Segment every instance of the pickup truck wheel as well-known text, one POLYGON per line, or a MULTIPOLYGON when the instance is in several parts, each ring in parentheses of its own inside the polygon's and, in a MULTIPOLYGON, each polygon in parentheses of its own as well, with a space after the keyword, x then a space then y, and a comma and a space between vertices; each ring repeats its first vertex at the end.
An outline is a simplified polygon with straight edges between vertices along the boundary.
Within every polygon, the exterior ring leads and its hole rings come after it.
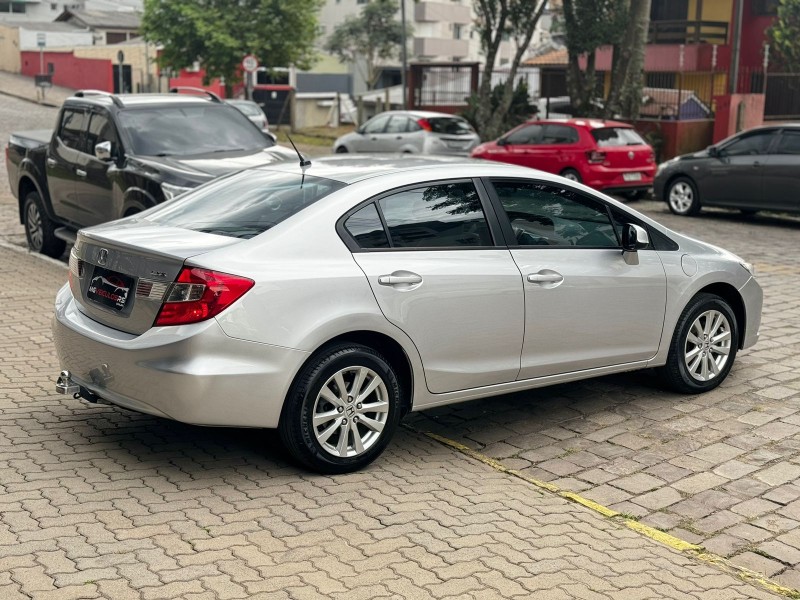
POLYGON ((31 192, 26 196, 23 208, 23 216, 26 236, 29 248, 34 252, 41 253, 54 258, 60 257, 63 253, 66 245, 65 241, 54 236, 55 225, 47 216, 43 209, 42 202, 37 192, 31 192))

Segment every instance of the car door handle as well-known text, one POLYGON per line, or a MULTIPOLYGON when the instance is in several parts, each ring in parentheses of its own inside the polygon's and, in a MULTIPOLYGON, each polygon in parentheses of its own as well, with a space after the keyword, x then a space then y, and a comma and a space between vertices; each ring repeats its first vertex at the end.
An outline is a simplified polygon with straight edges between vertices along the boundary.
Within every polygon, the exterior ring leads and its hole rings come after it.
POLYGON ((403 284, 409 285, 420 284, 423 280, 421 276, 413 273, 412 274, 398 275, 394 274, 388 275, 383 275, 378 277, 378 281, 379 285, 392 286, 403 284))
POLYGON ((396 136, 397 141, 398 140, 402 140, 403 138, 403 136, 396 136))
POLYGON ((527 275, 527 280, 532 283, 557 283, 562 282, 564 278, 560 273, 554 272, 540 272, 531 274, 527 275))
POLYGON ((87 172, 84 170, 80 169, 76 169, 75 172, 78 177, 84 178, 87 176, 87 172))
POLYGON ((51 158, 47 158, 46 162, 47 166, 51 167, 55 167, 57 165, 57 161, 55 159, 51 158))

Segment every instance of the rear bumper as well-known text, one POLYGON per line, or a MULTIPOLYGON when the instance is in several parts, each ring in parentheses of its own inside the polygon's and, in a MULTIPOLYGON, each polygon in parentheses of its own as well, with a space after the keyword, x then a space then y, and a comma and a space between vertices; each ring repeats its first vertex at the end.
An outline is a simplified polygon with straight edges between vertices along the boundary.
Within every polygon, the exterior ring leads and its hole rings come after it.
POLYGON ((93 321, 78 310, 69 289, 66 285, 57 295, 53 329, 55 346, 61 368, 70 371, 75 382, 101 398, 122 407, 191 424, 214 426, 277 427, 284 399, 294 375, 308 356, 305 352, 230 338, 223 332, 215 319, 185 326, 154 328, 139 336, 124 333, 93 321))
POLYGON ((628 168, 622 169, 606 167, 602 165, 589 165, 584 180, 585 184, 595 189, 601 190, 605 192, 622 191, 630 191, 647 190, 652 187, 656 169, 654 165, 649 166, 638 169, 628 168), (627 180, 625 176, 632 173, 641 173, 640 179, 631 181, 627 180))

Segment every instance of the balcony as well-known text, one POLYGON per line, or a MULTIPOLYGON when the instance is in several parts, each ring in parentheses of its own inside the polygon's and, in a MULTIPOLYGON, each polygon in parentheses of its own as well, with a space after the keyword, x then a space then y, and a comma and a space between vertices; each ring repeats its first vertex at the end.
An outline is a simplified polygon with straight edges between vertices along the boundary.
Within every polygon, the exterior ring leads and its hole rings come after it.
POLYGON ((437 59, 441 58, 449 60, 454 59, 463 59, 467 57, 469 52, 469 44, 468 40, 463 40, 423 37, 415 37, 413 40, 413 50, 414 56, 421 58, 432 58, 437 59))
POLYGON ((722 45, 728 43, 728 35, 729 23, 722 21, 663 20, 650 22, 648 34, 648 44, 696 44, 705 43, 722 45))
POLYGON ((467 25, 472 22, 471 15, 471 10, 469 6, 464 6, 452 3, 426 2, 418 2, 414 8, 414 17, 417 22, 441 22, 467 25))

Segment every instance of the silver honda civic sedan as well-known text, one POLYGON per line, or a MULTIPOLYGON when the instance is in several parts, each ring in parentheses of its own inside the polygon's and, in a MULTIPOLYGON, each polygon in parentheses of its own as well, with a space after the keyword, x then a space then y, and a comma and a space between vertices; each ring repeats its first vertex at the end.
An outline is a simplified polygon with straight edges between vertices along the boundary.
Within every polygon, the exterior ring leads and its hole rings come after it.
POLYGON ((726 379, 738 350, 753 346, 759 335, 762 295, 751 265, 729 252, 676 233, 604 195, 560 177, 520 167, 460 159, 382 158, 342 155, 301 166, 289 163, 243 171, 214 181, 162 205, 123 220, 82 230, 71 253, 69 283, 57 294, 53 335, 62 369, 56 390, 150 414, 198 425, 277 428, 290 455, 308 468, 332 474, 362 468, 383 452, 404 414, 437 406, 603 375, 656 367, 669 387, 688 394, 709 391, 726 379))

